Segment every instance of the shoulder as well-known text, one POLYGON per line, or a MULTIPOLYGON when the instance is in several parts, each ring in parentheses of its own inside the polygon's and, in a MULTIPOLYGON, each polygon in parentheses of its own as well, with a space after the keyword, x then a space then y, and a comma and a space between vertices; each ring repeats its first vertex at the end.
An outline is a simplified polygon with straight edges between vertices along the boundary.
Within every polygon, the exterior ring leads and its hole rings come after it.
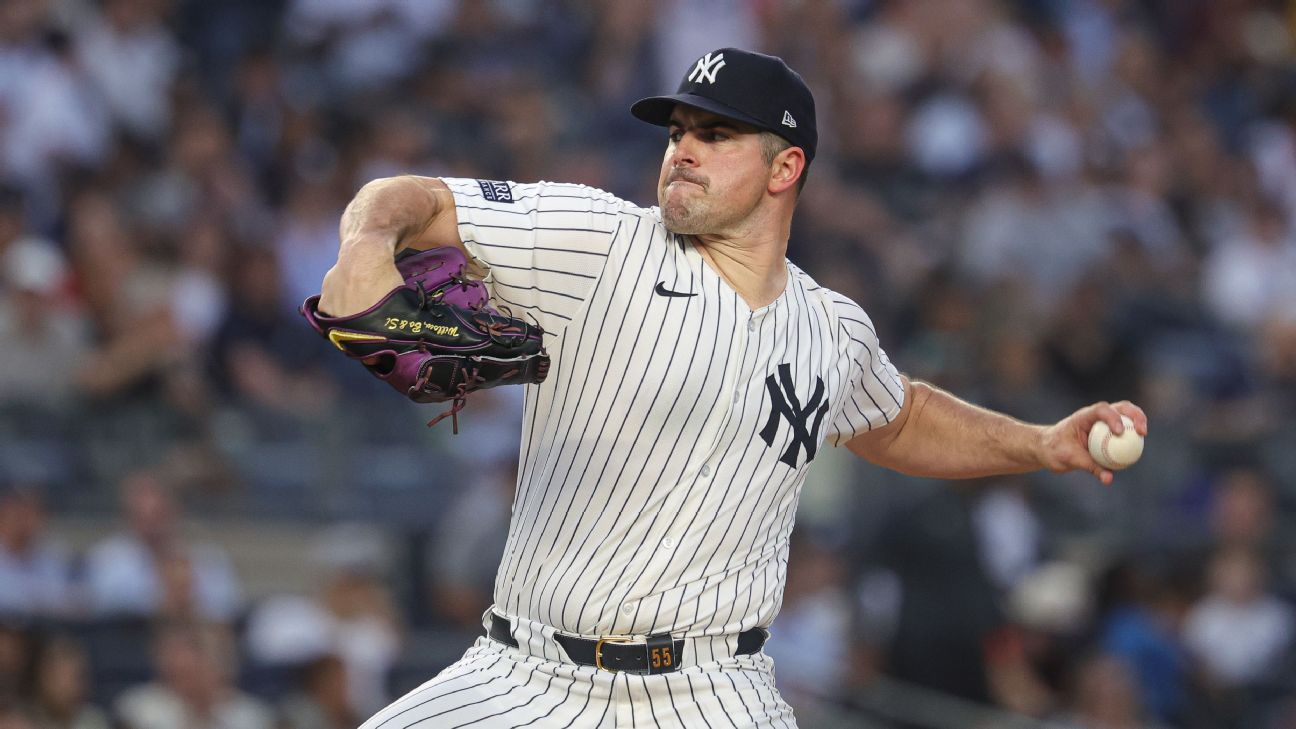
POLYGON ((812 277, 789 261, 788 266, 790 275, 798 287, 804 290, 806 299, 814 306, 818 307, 836 325, 835 329, 845 336, 856 340, 876 342, 877 338, 875 328, 870 318, 861 306, 846 295, 818 284, 812 277))
POLYGON ((465 178, 439 178, 452 192, 460 223, 487 227, 554 230, 572 232, 615 234, 625 231, 634 231, 634 237, 639 237, 642 231, 650 231, 659 237, 666 238, 658 207, 644 207, 601 189, 582 184, 545 181, 526 183, 465 178))
POLYGON ((607 191, 583 184, 548 181, 524 182, 470 178, 439 177, 454 194, 458 207, 491 207, 511 206, 532 212, 566 207, 576 211, 626 212, 633 214, 650 214, 650 209, 642 208, 607 191))

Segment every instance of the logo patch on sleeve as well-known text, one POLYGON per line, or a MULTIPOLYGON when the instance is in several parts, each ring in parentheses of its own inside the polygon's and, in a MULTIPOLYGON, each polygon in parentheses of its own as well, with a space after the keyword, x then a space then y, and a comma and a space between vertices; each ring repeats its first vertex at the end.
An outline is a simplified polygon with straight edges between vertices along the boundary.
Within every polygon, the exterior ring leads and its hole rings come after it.
POLYGON ((514 202, 513 194, 511 188, 508 182, 488 180, 477 180, 480 188, 485 199, 492 202, 510 203, 514 202))

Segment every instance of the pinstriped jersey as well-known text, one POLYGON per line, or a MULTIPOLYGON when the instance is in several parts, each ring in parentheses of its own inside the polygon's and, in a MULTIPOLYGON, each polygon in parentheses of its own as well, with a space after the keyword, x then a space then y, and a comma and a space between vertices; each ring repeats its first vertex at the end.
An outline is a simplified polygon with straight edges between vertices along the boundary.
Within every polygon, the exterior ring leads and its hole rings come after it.
POLYGON ((775 302, 753 311, 703 259, 690 238, 665 231, 658 208, 642 208, 602 191, 573 184, 525 184, 445 178, 455 197, 461 239, 472 256, 489 269, 486 280, 496 304, 533 315, 542 323, 553 365, 545 383, 527 386, 518 478, 508 539, 494 588, 497 611, 581 635, 722 635, 771 624, 781 605, 792 523, 806 470, 825 441, 836 445, 889 422, 902 407, 903 387, 864 311, 850 299, 820 286, 789 262, 786 289, 775 302))

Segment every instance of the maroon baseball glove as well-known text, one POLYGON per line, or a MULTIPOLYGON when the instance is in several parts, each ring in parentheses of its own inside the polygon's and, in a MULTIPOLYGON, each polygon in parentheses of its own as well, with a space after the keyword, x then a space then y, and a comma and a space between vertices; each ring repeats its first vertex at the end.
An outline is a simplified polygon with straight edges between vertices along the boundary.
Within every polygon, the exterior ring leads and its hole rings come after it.
POLYGON ((482 282, 465 278, 466 259, 457 248, 446 247, 422 251, 406 251, 398 256, 395 264, 406 281, 370 308, 353 316, 333 317, 318 312, 319 295, 308 298, 299 309, 312 327, 346 355, 359 361, 373 374, 416 402, 453 402, 451 408, 429 422, 430 426, 450 415, 457 434, 457 415, 471 392, 500 385, 544 382, 550 362, 543 345, 541 326, 504 315, 487 305, 488 294, 482 282))

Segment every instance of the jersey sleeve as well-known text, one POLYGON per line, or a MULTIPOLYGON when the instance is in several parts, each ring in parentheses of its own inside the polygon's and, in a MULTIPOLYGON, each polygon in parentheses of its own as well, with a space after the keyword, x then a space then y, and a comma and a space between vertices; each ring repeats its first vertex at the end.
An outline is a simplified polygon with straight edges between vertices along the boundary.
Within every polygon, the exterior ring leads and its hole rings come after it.
POLYGON ((454 195, 460 237, 471 256, 488 271, 485 281, 496 304, 508 307, 516 317, 530 312, 549 332, 563 329, 589 295, 606 262, 626 210, 634 206, 606 192, 582 185, 542 182, 529 184, 460 178, 442 178, 454 195))
POLYGON ((851 374, 851 388, 843 408, 831 424, 827 439, 834 445, 843 445, 857 435, 890 423, 901 410, 904 398, 904 388, 899 373, 882 348, 871 320, 858 305, 843 299, 850 306, 837 305, 838 313, 839 336, 844 339, 845 363, 851 374))

